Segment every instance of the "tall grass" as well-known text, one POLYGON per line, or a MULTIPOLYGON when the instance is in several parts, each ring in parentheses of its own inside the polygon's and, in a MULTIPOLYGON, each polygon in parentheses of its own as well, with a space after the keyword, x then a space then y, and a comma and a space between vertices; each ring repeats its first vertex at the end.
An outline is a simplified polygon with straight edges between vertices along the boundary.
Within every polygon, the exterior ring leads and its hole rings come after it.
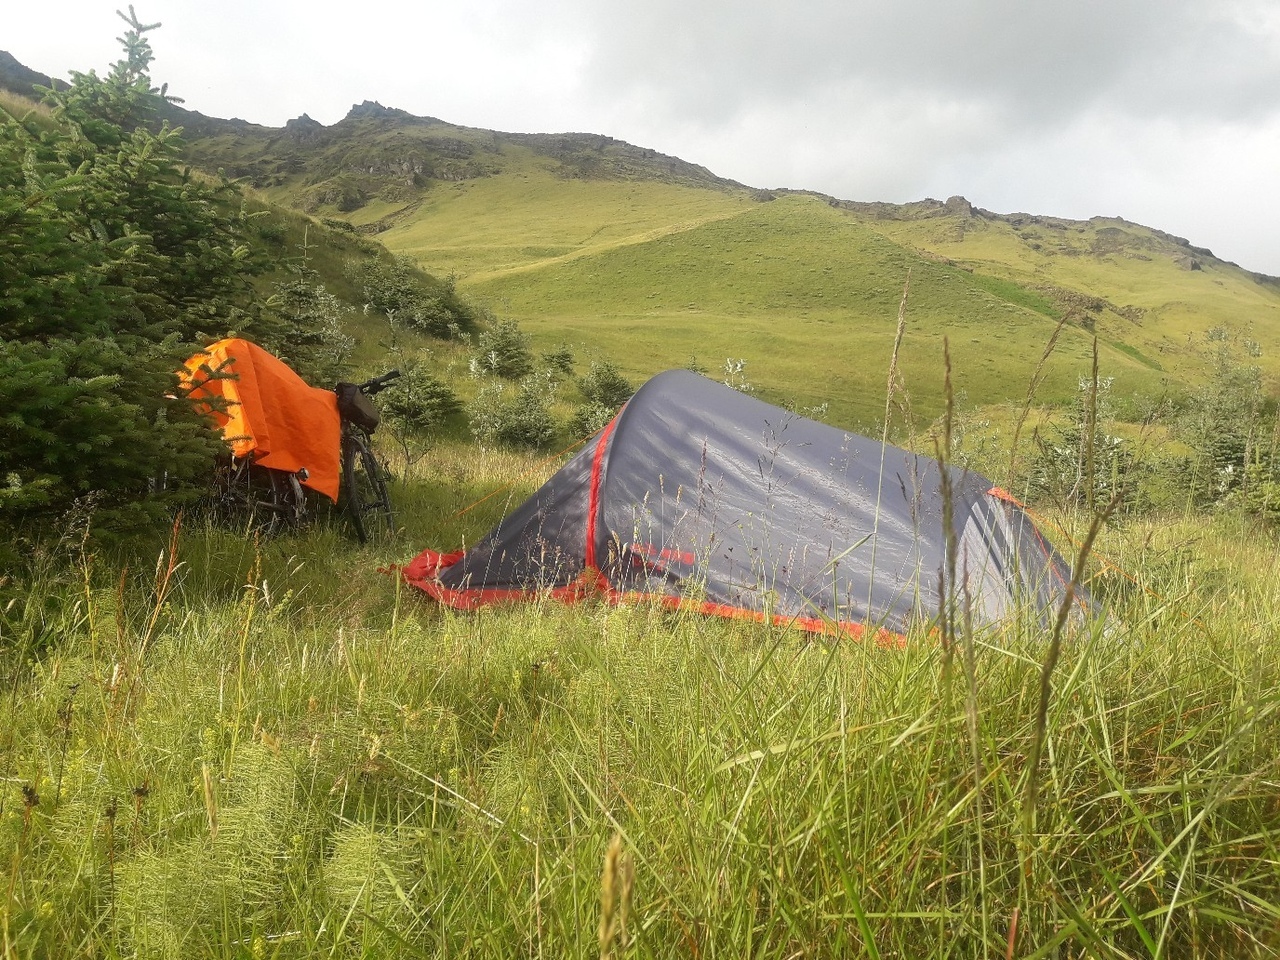
POLYGON ((7 90, 0 90, 0 116, 19 120, 30 118, 40 123, 53 116, 49 107, 30 98, 7 90))
MULTIPOLYGON (((1102 531, 1097 547, 1113 562, 1093 583, 1113 607, 1107 626, 1063 637, 1044 708, 1040 765, 1033 764, 1048 636, 1032 621, 965 635, 967 697, 951 700, 936 638, 918 634, 901 651, 649 608, 534 605, 462 615, 435 608, 375 569, 387 555, 358 550, 331 529, 263 543, 193 525, 155 564, 80 556, 4 584, 0 948, 10 957, 717 956, 1269 956, 1280 947, 1280 648, 1275 543, 1223 519, 1212 527, 1156 522, 1102 531), (1036 819, 1028 830, 1028 788, 1035 784, 1036 819)), ((518 476, 515 463, 472 459, 436 465, 458 483, 409 489, 409 526, 448 526, 449 546, 484 529, 489 519, 455 515, 495 475, 518 476)))

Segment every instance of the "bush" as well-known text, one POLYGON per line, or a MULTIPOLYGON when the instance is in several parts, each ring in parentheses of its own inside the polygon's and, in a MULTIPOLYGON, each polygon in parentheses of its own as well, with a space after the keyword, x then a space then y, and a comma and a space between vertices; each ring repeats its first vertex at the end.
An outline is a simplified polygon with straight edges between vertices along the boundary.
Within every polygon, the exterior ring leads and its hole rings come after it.
POLYGON ((563 343, 553 349, 542 353, 541 358, 544 367, 555 375, 572 376, 575 360, 574 354, 568 345, 563 343))
POLYGON ((439 281, 422 272, 410 257, 400 256, 393 260, 375 259, 352 262, 347 269, 348 277, 358 286, 369 308, 375 309, 409 328, 437 337, 449 337, 451 326, 460 327, 471 321, 470 313, 456 297, 453 279, 439 281))
POLYGON ((634 389, 610 361, 593 361, 587 374, 577 380, 577 385, 585 400, 576 410, 570 422, 571 431, 578 436, 595 433, 607 425, 621 407, 634 394, 634 389))
POLYGON ((1140 469, 1131 443, 1115 433, 1111 394, 1114 379, 1083 377, 1078 381, 1072 421, 1036 437, 1037 452, 1031 463, 1028 481, 1030 488, 1063 506, 1101 508, 1121 490, 1125 493, 1119 509, 1129 511, 1137 509, 1142 501, 1140 476, 1147 468, 1140 469))
POLYGON ((636 390, 610 361, 593 361, 587 374, 578 380, 579 390, 588 401, 616 410, 629 400, 636 390))
POLYGON ((398 433, 426 433, 439 428, 451 415, 461 410, 461 405, 456 395, 446 384, 436 378, 422 364, 411 364, 404 369, 400 378, 394 381, 378 398, 384 420, 398 433))
POLYGON ((356 341, 346 331, 344 320, 351 311, 350 307, 325 289, 316 272, 304 263, 290 266, 292 278, 278 285, 270 303, 276 314, 275 329, 258 338, 261 345, 270 350, 310 382, 327 386, 337 382, 347 374, 356 341))
POLYGON ((589 402, 579 405, 569 422, 569 429, 573 436, 580 437, 586 437, 597 433, 610 423, 617 412, 616 408, 607 407, 593 402, 589 402))
POLYGON ((551 379, 546 373, 528 377, 516 387, 496 380, 484 385, 467 409, 473 435, 481 444, 529 448, 545 447, 555 436, 555 424, 549 409, 555 388, 551 379))
POLYGON ((723 368, 724 378, 722 382, 726 385, 740 392, 750 394, 755 392, 755 387, 750 381, 745 371, 747 362, 744 358, 726 358, 723 368))
POLYGON ((1206 384, 1192 395, 1191 402, 1177 424, 1179 436, 1196 452, 1195 469, 1191 479, 1193 494, 1201 505, 1210 505, 1227 499, 1244 485, 1252 449, 1258 445, 1259 416, 1265 405, 1260 370, 1256 365, 1241 361, 1227 339, 1229 335, 1225 328, 1217 327, 1207 333, 1207 342, 1217 344, 1211 356, 1212 372, 1206 384))
POLYGON ((477 352, 471 359, 471 372, 493 374, 506 379, 518 379, 529 374, 533 366, 529 339, 515 320, 504 320, 479 335, 477 352))

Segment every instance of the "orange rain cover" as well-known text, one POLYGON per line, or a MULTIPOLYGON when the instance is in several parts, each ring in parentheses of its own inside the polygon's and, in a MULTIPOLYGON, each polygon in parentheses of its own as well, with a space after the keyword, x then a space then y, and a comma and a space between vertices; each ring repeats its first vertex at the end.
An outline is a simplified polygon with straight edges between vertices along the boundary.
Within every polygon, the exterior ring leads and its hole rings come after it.
POLYGON ((262 348, 244 339, 225 339, 214 343, 187 360, 179 375, 190 388, 189 397, 215 421, 236 457, 253 454, 255 462, 265 467, 293 473, 305 469, 309 476, 301 483, 337 502, 339 487, 340 461, 340 421, 335 392, 309 386, 286 364, 262 348), (226 413, 218 412, 209 404, 199 404, 200 398, 217 396, 226 401, 226 413), (234 378, 211 378, 213 372, 232 373, 234 378))

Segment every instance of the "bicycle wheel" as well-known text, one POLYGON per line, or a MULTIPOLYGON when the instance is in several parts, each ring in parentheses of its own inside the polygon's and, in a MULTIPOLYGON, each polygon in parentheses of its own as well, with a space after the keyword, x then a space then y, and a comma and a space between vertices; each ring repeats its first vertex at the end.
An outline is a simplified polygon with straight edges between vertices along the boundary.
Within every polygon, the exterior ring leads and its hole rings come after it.
POLYGON ((358 538, 363 543, 385 538, 394 531, 394 521, 384 469, 369 446, 366 437, 354 431, 344 434, 342 445, 343 463, 343 492, 346 508, 358 538))
POLYGON ((304 522, 307 510, 305 493, 296 475, 255 465, 250 458, 232 460, 221 466, 218 473, 216 502, 219 514, 227 521, 237 524, 246 523, 249 529, 272 535, 296 528, 304 522))

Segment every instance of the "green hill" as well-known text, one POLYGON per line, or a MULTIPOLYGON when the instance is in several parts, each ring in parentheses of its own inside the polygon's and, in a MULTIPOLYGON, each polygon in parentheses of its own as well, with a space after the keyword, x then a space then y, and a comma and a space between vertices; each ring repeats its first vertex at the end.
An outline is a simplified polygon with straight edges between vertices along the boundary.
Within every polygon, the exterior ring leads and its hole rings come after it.
MULTIPOLYGON (((754 190, 685 161, 603 136, 587 134, 509 134, 460 126, 365 101, 328 128, 303 115, 280 129, 212 118, 173 106, 170 120, 184 126, 193 162, 254 187, 263 200, 334 222, 344 221, 438 276, 454 276, 459 293, 521 323, 543 350, 565 342, 581 356, 606 355, 634 380, 693 360, 715 373, 728 358, 746 361, 746 376, 767 399, 826 410, 831 421, 865 427, 883 416, 884 385, 903 285, 912 278, 901 364, 917 414, 926 419, 940 409, 943 336, 950 341, 956 387, 971 406, 1020 399, 1058 321, 1067 323, 1038 395, 1047 404, 1067 401, 1088 369, 1092 338, 1098 337, 1102 374, 1114 378, 1113 396, 1175 394, 1208 375, 1212 340, 1230 340, 1259 363, 1272 395, 1280 382, 1280 281, 1244 271, 1177 237, 1118 219, 1069 220, 978 210, 961 198, 900 205, 850 202, 810 193, 754 190)), ((21 87, 26 75, 11 68, 0 80, 21 87)))
POLYGON ((455 275, 460 292, 525 325, 541 348, 567 342, 584 354, 606 354, 634 379, 695 360, 715 372, 729 358, 745 360, 747 377, 766 398, 810 408, 828 404, 828 420, 864 426, 882 417, 885 379, 903 284, 912 277, 901 365, 918 414, 928 417, 940 408, 943 336, 950 340, 955 383, 970 405, 1020 399, 1059 319, 1068 322, 1039 395, 1044 402, 1065 402, 1088 371, 1092 337, 1098 336, 1103 374, 1115 378, 1115 396, 1172 392, 1206 375, 1210 331, 1250 343, 1272 385, 1280 378, 1280 286, 1157 230, 1107 218, 1081 222, 979 211, 960 198, 903 205, 853 203, 808 193, 760 191, 721 179, 700 167, 604 137, 585 135, 515 135, 462 127, 365 102, 331 128, 302 117, 280 130, 230 122, 197 124, 190 146, 197 163, 244 178, 273 201, 350 223, 439 276, 455 275))

